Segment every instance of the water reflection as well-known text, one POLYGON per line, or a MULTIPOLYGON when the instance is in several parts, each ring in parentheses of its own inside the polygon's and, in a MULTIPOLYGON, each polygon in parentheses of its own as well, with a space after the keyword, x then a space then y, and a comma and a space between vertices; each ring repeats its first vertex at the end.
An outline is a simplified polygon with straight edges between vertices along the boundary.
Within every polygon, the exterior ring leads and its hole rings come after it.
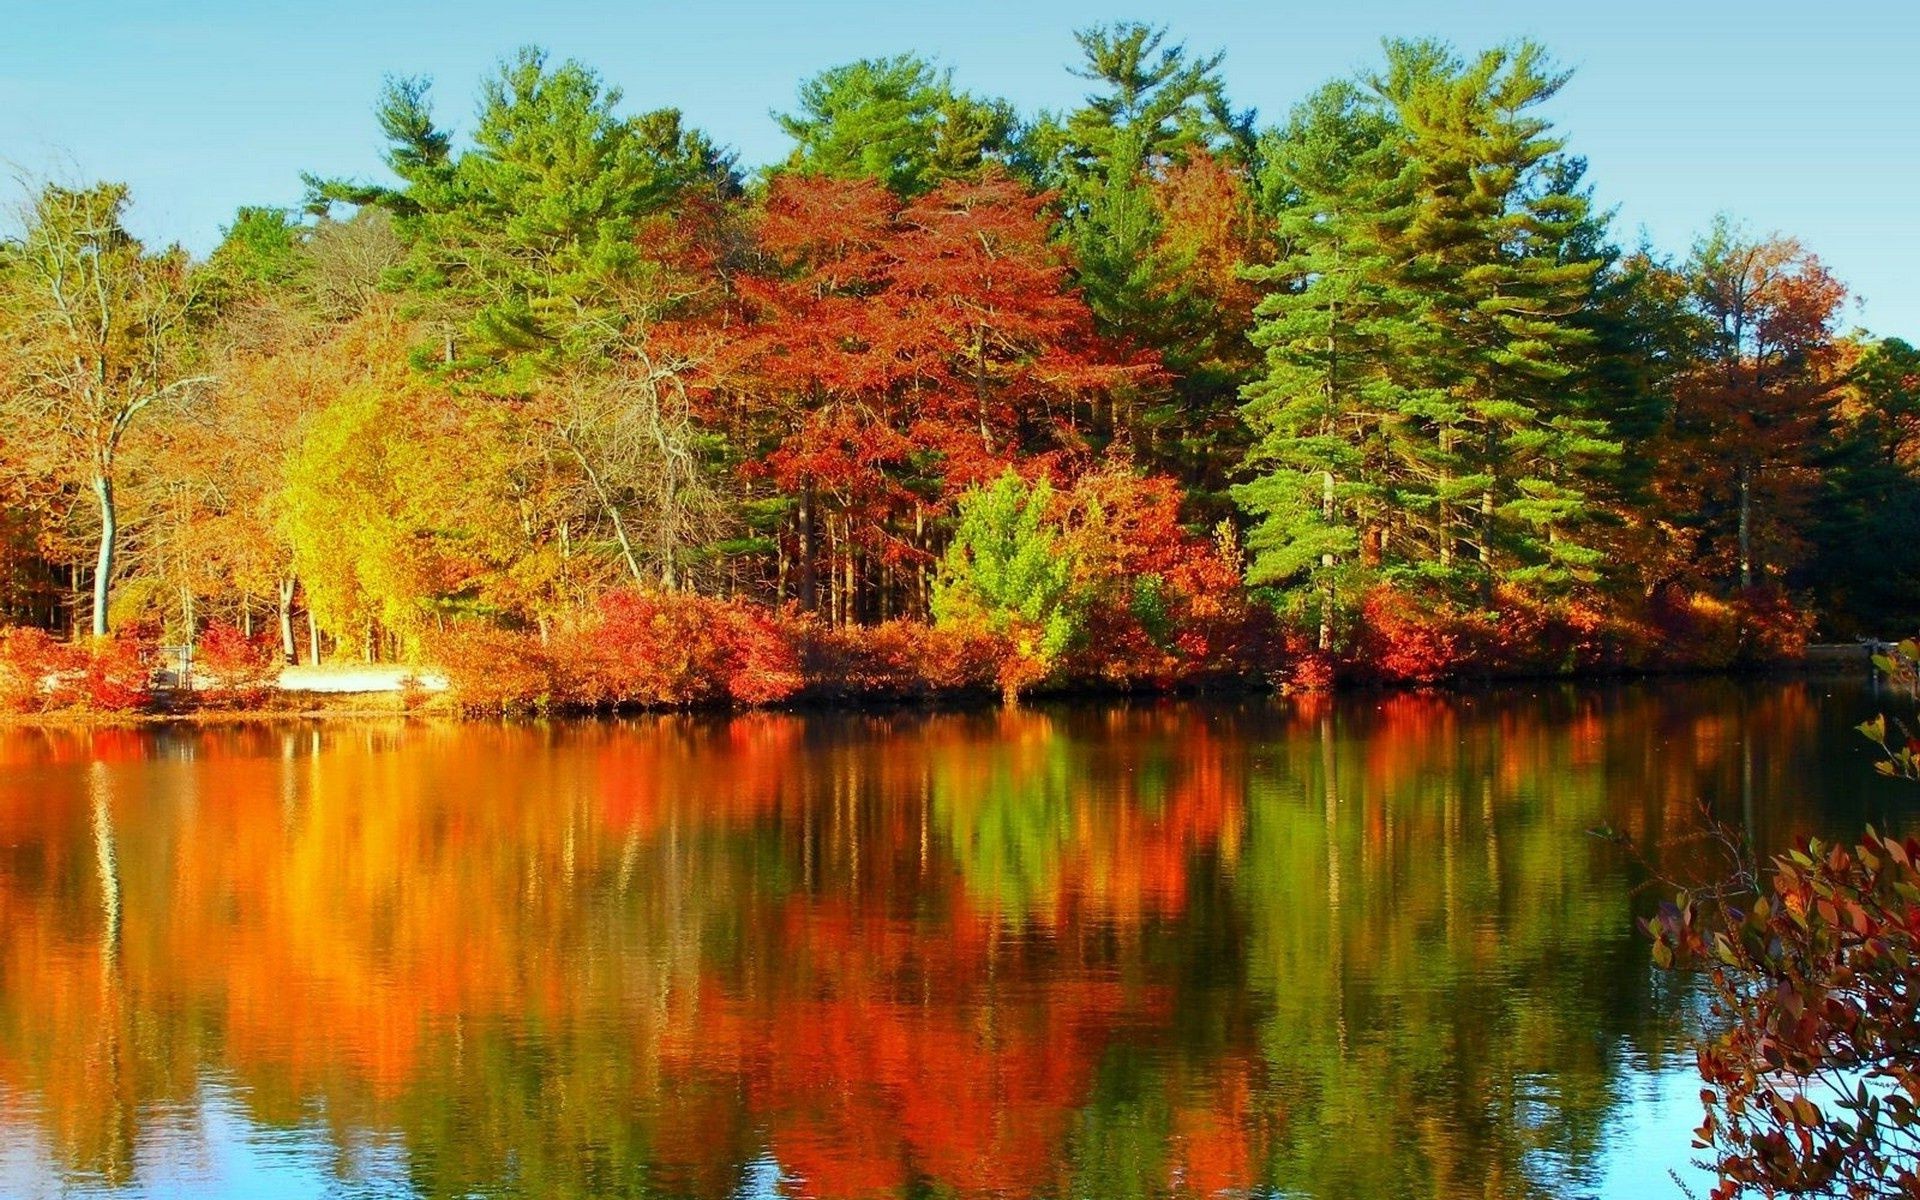
POLYGON ((0 735, 0 1192, 634 1195, 1635 1195, 1683 1160, 1694 1111, 1680 1051, 1689 1005, 1633 936, 1635 865, 1584 831, 1604 821, 1651 845, 1691 828, 1702 799, 1773 846, 1801 832, 1906 825, 1905 804, 1845 731, 1873 702, 1821 684, 1644 688, 944 714, 754 716, 538 726, 369 725, 0 735))

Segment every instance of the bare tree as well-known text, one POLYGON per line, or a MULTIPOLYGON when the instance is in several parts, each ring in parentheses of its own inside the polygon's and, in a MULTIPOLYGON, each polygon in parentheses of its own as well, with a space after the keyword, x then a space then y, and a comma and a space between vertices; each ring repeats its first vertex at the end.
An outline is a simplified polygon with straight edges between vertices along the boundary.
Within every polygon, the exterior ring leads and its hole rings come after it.
POLYGON ((686 379, 700 364, 681 354, 660 354, 642 346, 629 346, 609 368, 569 381, 536 404, 536 421, 549 432, 556 450, 577 469, 595 508, 610 526, 627 572, 636 583, 654 582, 669 590, 684 586, 689 568, 688 550, 717 539, 724 532, 730 510, 702 446, 702 436, 692 413, 686 379))
POLYGON ((105 635, 119 533, 116 487, 121 447, 130 427, 149 409, 183 399, 211 379, 184 369, 191 352, 190 326, 198 307, 187 254, 177 247, 150 254, 122 223, 129 193, 123 184, 100 184, 76 189, 51 184, 41 187, 24 208, 20 239, 0 249, 0 335, 11 385, 0 399, 0 414, 29 437, 47 459, 49 469, 90 489, 98 505, 99 528, 93 592, 92 631, 105 635))

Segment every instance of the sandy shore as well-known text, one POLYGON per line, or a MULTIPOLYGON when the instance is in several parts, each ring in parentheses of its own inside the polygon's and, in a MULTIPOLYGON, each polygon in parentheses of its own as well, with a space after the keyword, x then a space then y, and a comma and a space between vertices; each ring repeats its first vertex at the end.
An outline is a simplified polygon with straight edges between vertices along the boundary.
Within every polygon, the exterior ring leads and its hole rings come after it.
POLYGON ((449 686, 446 677, 432 670, 393 664, 356 664, 345 663, 316 666, 295 665, 285 668, 278 677, 277 686, 282 692, 336 694, 341 692, 362 694, 406 691, 409 685, 426 692, 444 692, 449 686))

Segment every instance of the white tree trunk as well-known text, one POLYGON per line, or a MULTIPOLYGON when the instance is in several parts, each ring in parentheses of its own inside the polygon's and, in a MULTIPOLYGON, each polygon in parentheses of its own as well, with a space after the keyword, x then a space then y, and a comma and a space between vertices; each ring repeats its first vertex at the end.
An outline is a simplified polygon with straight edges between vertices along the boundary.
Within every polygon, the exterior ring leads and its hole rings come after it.
POLYGON ((92 631, 95 637, 103 637, 109 632, 108 613, 112 572, 114 568, 117 533, 117 517, 112 480, 104 474, 96 474, 92 485, 99 502, 101 523, 93 596, 92 631))

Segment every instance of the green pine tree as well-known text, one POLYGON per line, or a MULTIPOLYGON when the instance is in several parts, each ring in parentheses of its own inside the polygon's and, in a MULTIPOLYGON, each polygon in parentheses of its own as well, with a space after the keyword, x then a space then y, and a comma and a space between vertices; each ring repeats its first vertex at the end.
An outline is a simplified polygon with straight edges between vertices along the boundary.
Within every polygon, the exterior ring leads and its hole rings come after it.
POLYGON ((1407 217, 1413 177, 1390 117, 1352 84, 1335 82, 1296 108, 1288 126, 1265 139, 1262 185, 1274 210, 1279 255, 1273 263, 1247 271, 1250 277, 1273 288, 1259 306, 1252 338, 1265 355, 1266 372, 1243 389, 1243 413, 1256 439, 1247 459, 1258 474, 1235 490, 1236 499, 1256 520, 1249 537, 1249 582, 1274 588, 1293 606, 1315 610, 1323 647, 1330 641, 1336 606, 1371 577, 1386 538, 1395 486, 1391 449, 1409 395, 1395 361, 1420 334, 1406 316, 1413 302, 1395 286, 1390 240, 1407 217), (1360 551, 1369 544, 1374 564, 1363 563, 1360 551))
POLYGON ((1420 293, 1430 353, 1411 357, 1426 387, 1408 413, 1432 435, 1417 465, 1430 479, 1433 561, 1442 576, 1471 578, 1485 599, 1497 581, 1551 589, 1595 577, 1600 554, 1579 535, 1593 513, 1588 487, 1621 452, 1605 420, 1582 391, 1598 339, 1587 323, 1607 258, 1595 244, 1596 218, 1580 170, 1539 110, 1567 81, 1531 42, 1495 49, 1466 62, 1436 43, 1388 44, 1389 65, 1373 84, 1395 112, 1419 175, 1402 255, 1401 282, 1420 293))
POLYGON ((914 54, 882 59, 863 59, 824 71, 800 85, 798 111, 776 117, 796 145, 783 169, 833 177, 875 179, 903 198, 918 195, 946 180, 977 177, 985 165, 1006 159, 1017 123, 1012 107, 1004 101, 980 99, 954 90, 949 75, 914 54))

